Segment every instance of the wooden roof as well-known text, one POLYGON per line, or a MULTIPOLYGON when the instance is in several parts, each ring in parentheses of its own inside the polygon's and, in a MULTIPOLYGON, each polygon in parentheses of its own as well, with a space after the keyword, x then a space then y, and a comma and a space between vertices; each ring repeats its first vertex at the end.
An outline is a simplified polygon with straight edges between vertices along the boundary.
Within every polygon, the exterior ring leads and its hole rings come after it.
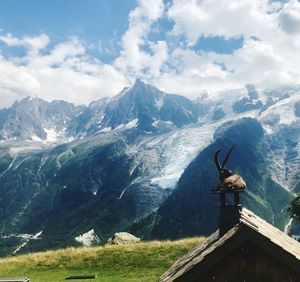
POLYGON ((300 273, 300 243, 256 215, 246 208, 241 208, 239 223, 221 237, 219 235, 219 230, 214 233, 201 244, 192 250, 172 265, 158 280, 158 282, 175 281, 192 281, 196 271, 198 276, 203 274, 213 266, 220 261, 238 247, 247 241, 249 241, 265 250, 284 264, 300 273))

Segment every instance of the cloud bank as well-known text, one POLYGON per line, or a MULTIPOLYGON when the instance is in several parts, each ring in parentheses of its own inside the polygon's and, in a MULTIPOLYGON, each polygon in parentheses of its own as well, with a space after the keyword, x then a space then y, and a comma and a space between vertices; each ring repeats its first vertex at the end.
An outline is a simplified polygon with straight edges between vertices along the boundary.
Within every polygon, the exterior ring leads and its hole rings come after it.
POLYGON ((194 98, 204 91, 208 93, 242 87, 246 84, 253 84, 260 88, 271 88, 283 85, 300 83, 300 58, 298 54, 300 49, 300 3, 296 0, 290 0, 286 3, 263 0, 233 0, 229 2, 225 0, 175 0, 167 3, 162 0, 140 0, 128 16, 128 28, 119 42, 119 52, 111 63, 104 63, 92 56, 82 40, 77 37, 69 38, 58 44, 53 45, 48 35, 16 37, 9 33, 0 32, 0 42, 6 53, 0 51, 0 107, 7 106, 15 100, 30 95, 35 95, 46 100, 61 99, 78 104, 86 104, 101 97, 114 95, 133 82, 135 78, 140 78, 168 92, 181 94, 194 98), (226 54, 202 50, 198 47, 202 40, 215 37, 225 40, 243 38, 242 46, 226 54), (17 55, 6 55, 9 50, 23 50, 17 55))

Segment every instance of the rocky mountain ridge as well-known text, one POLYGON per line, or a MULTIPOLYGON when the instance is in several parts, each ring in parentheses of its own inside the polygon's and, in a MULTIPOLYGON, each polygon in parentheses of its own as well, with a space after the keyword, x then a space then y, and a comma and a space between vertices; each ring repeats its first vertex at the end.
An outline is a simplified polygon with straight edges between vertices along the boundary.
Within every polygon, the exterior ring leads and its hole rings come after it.
POLYGON ((0 139, 5 140, 13 139, 16 140, 25 140, 40 141, 44 140, 52 142, 63 137, 70 121, 74 119, 83 109, 83 106, 76 107, 72 104, 64 101, 54 101, 50 103, 35 97, 28 97, 20 101, 16 101, 11 107, 0 110, 0 139))
POLYGON ((12 107, 0 110, 0 231, 0 244, 4 254, 79 245, 75 239, 92 230, 104 243, 114 232, 136 230, 142 237, 165 238, 206 234, 215 228, 215 213, 216 203, 209 193, 213 186, 216 172, 212 163, 213 151, 220 147, 225 150, 233 142, 238 143, 236 157, 231 165, 242 173, 250 185, 245 197, 244 204, 283 229, 288 222, 285 208, 294 193, 299 192, 300 128, 298 110, 300 99, 300 88, 296 86, 269 91, 260 91, 249 85, 244 89, 202 96, 196 101, 191 101, 182 96, 168 94, 137 80, 132 87, 124 89, 119 95, 111 98, 103 98, 85 107, 79 107, 60 101, 49 103, 36 98, 16 102, 12 107), (173 226, 173 235, 166 231, 166 226, 173 226))

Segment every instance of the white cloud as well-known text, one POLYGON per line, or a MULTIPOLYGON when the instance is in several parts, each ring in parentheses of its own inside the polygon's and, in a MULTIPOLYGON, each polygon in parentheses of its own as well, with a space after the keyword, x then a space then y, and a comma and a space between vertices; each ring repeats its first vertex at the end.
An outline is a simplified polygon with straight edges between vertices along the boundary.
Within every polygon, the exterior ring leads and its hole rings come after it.
POLYGON ((263 35, 263 38, 269 37, 269 29, 276 29, 277 24, 270 12, 272 7, 267 0, 234 0, 230 1, 218 0, 201 1, 193 0, 175 0, 173 4, 168 11, 168 15, 170 19, 174 20, 175 24, 172 32, 176 35, 183 34, 187 37, 188 43, 192 45, 196 43, 200 36, 223 36, 226 38, 230 38, 243 36, 247 38, 254 36, 259 38, 263 35))
POLYGON ((197 53, 192 50, 184 49, 175 49, 170 56, 169 62, 172 67, 173 71, 163 73, 155 82, 158 87, 170 93, 181 93, 191 98, 195 98, 202 92, 207 90, 215 92, 221 89, 232 89, 237 85, 228 79, 229 73, 223 70, 222 66, 213 62, 209 55, 205 53, 197 53))
POLYGON ((288 33, 293 34, 299 34, 300 32, 300 4, 297 0, 293 0, 286 4, 280 13, 279 18, 279 22, 283 30, 288 33))
POLYGON ((28 49, 30 54, 35 55, 42 49, 43 49, 47 46, 49 42, 49 38, 46 34, 42 34, 39 36, 34 37, 30 37, 26 36, 22 38, 18 38, 13 36, 9 33, 8 34, 0 36, 0 41, 4 42, 7 46, 14 47, 24 47, 28 49))
POLYGON ((7 105, 17 98, 21 98, 28 95, 36 95, 47 100, 64 99, 78 104, 86 103, 104 96, 114 95, 137 77, 155 85, 166 91, 193 97, 204 91, 212 92, 242 87, 250 82, 261 88, 270 88, 287 84, 300 83, 300 59, 299 55, 300 41, 300 3, 295 0, 290 0, 286 3, 263 0, 174 0, 165 6, 162 0, 140 0, 137 5, 130 13, 128 19, 129 25, 120 42, 121 51, 112 64, 104 64, 99 60, 88 55, 88 50, 80 38, 74 37, 53 46, 45 33, 34 37, 25 36, 18 38, 10 34, 1 35, 0 40, 7 48, 20 47, 26 51, 26 55, 17 57, 4 56, 0 57, 0 106, 7 105), (214 35, 228 39, 243 38, 242 46, 230 54, 222 54, 197 50, 197 41, 214 35), (165 26, 158 26, 166 18, 174 24, 169 31, 165 26), (155 38, 154 32, 163 34, 155 38))
POLYGON ((160 41, 154 42, 150 42, 147 36, 150 31, 153 24, 163 15, 164 9, 163 0, 155 0, 151 1, 145 0, 140 0, 137 7, 129 13, 129 27, 122 39, 122 46, 121 55, 115 61, 114 65, 123 72, 133 77, 140 77, 149 78, 160 75, 160 70, 162 66, 167 59, 167 55, 168 51, 166 42, 160 41), (143 51, 145 47, 150 48, 150 52, 143 51))
POLYGON ((78 104, 86 104, 101 97, 114 95, 129 83, 124 75, 110 65, 103 64, 99 61, 88 56, 84 46, 77 37, 56 45, 45 54, 40 54, 39 50, 46 47, 49 42, 44 36, 22 39, 15 38, 10 35, 1 38, 1 40, 10 46, 22 46, 26 48, 27 52, 25 56, 13 58, 0 57, 0 97, 1 95, 0 107, 7 106, 14 102, 15 100, 34 95, 49 101, 56 99, 66 100, 78 104))
POLYGON ((171 53, 168 58, 169 67, 175 71, 163 74, 156 82, 163 89, 179 93, 184 93, 189 96, 194 96, 198 93, 207 90, 211 92, 233 88, 239 88, 248 83, 252 83, 262 88, 275 87, 285 84, 293 84, 300 83, 299 59, 300 3, 295 0, 291 0, 286 4, 264 0, 234 0, 230 1, 222 0, 174 0, 167 11, 168 18, 173 21, 174 25, 170 33, 175 38, 180 36, 184 38, 180 46, 171 53), (242 37, 244 41, 242 47, 231 54, 219 54, 212 52, 197 51, 195 45, 202 37, 220 36, 229 39, 242 37))
POLYGON ((29 95, 35 95, 46 100, 63 99, 77 104, 88 103, 101 97, 114 95, 121 90, 137 77, 150 80, 161 76, 161 70, 168 57, 168 49, 166 41, 148 41, 148 35, 153 25, 164 13, 164 8, 163 0, 156 0, 152 1, 140 0, 136 8, 129 13, 129 29, 124 33, 121 43, 122 47, 120 55, 113 64, 104 64, 95 58, 89 56, 85 46, 79 38, 75 37, 54 46, 50 45, 50 38, 44 34, 34 37, 27 37, 17 38, 10 34, 0 36, 0 40, 9 47, 24 47, 27 55, 19 57, 0 58, 0 64, 6 71, 0 72, 0 91, 1 99, 0 106, 8 105, 16 99, 20 99, 29 95), (43 53, 39 51, 48 47, 43 53), (9 68, 4 66, 9 64, 9 68))
POLYGON ((40 66, 38 67, 46 66, 50 66, 48 67, 61 65, 65 63, 70 59, 71 60, 79 57, 85 55, 85 48, 78 38, 72 38, 70 41, 64 42, 57 45, 51 50, 49 54, 38 56, 31 57, 31 56, 27 57, 28 61, 29 64, 33 66, 40 66))

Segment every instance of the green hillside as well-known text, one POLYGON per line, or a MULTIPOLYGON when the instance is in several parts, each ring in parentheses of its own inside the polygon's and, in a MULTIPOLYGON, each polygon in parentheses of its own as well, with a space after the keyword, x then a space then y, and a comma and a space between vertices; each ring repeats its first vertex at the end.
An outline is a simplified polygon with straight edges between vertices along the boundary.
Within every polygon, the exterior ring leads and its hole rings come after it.
POLYGON ((65 281, 65 276, 72 275, 96 274, 98 278, 90 280, 72 280, 76 281, 154 281, 175 261, 191 249, 202 242, 204 238, 192 238, 176 241, 153 241, 146 243, 142 243, 119 246, 111 246, 88 248, 71 248, 59 250, 11 257, 0 260, 0 277, 10 277, 25 276, 30 277, 32 282, 46 281, 53 282, 65 281))

